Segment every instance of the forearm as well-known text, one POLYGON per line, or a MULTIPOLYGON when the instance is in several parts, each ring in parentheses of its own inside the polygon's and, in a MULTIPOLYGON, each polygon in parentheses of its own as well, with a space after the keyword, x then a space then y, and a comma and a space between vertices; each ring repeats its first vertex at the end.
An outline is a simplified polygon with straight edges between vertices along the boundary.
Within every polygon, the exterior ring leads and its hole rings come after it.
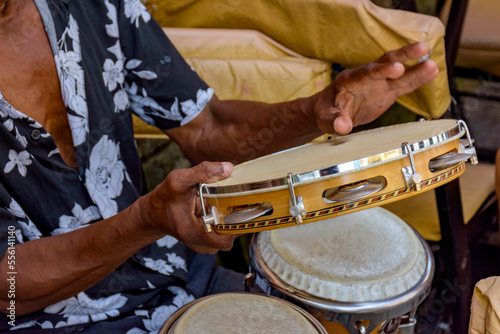
MULTIPOLYGON (((95 223, 88 227, 67 233, 31 241, 15 245, 16 312, 21 315, 35 311, 57 302, 71 297, 89 288, 101 280, 124 262, 138 250, 160 238, 162 233, 143 228, 139 223, 141 214, 137 205, 133 205, 127 209, 111 218, 95 223)), ((2 277, 0 283, 0 310, 6 310, 9 302, 7 298, 9 288, 6 273, 12 271, 8 269, 7 255, 0 262, 2 277)))
POLYGON ((229 161, 237 163, 253 159, 257 157, 303 144, 321 135, 316 125, 313 113, 314 98, 300 99, 288 102, 272 104, 258 102, 229 100, 220 102, 215 96, 207 106, 200 117, 192 121, 188 126, 196 127, 202 131, 190 131, 191 138, 176 138, 177 132, 169 133, 181 146, 186 155, 194 164, 204 160, 219 161, 229 161))
POLYGON ((390 107, 398 97, 408 93, 433 80, 438 75, 438 66, 431 60, 419 61, 417 65, 406 67, 402 63, 423 58, 429 51, 429 47, 423 43, 417 43, 386 53, 374 62, 355 68, 342 71, 333 82, 320 92, 310 97, 288 102, 276 104, 236 101, 219 101, 214 97, 200 115, 186 125, 166 131, 168 135, 178 143, 191 161, 197 163, 203 160, 241 162, 302 144, 325 132, 346 135, 356 126, 372 122, 390 107))

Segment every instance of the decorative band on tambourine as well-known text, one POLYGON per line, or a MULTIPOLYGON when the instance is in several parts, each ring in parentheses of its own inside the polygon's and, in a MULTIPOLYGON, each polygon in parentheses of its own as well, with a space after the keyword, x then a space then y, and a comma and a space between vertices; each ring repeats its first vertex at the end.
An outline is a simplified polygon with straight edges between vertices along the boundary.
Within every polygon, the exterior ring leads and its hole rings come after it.
MULTIPOLYGON (((347 203, 326 208, 307 213, 303 219, 305 223, 314 219, 314 221, 334 217, 341 213, 347 214, 351 211, 356 210, 375 205, 382 205, 389 200, 393 200, 397 198, 415 191, 407 187, 361 200, 347 203)), ((215 225, 215 229, 223 231, 229 230, 245 232, 250 229, 257 229, 264 230, 265 227, 271 227, 276 228, 282 225, 294 224, 294 217, 290 216, 286 217, 282 217, 270 220, 263 220, 237 224, 221 224, 215 225)), ((429 179, 423 181, 421 185, 422 189, 439 183, 447 180, 464 171, 465 169, 465 163, 461 162, 457 167, 452 170, 429 179)))

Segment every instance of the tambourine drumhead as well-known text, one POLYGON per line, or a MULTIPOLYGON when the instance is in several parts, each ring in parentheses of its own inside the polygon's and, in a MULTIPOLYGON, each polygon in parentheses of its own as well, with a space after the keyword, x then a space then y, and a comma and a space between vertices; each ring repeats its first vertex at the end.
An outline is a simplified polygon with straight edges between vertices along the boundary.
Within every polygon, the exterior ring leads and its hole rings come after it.
MULTIPOLYGON (((446 133, 457 126, 457 120, 448 120, 431 121, 407 123, 370 130, 335 138, 327 141, 308 144, 266 156, 235 166, 233 174, 227 179, 216 182, 209 185, 210 189, 221 187, 241 186, 247 184, 256 184, 270 180, 285 178, 288 173, 299 175, 314 171, 319 171, 336 166, 340 167, 333 174, 337 175, 345 171, 371 167, 380 162, 384 162, 400 157, 402 153, 400 149, 402 143, 407 142, 411 144, 418 143, 412 150, 425 150, 435 144, 447 141, 450 136, 457 135, 458 132, 446 133)), ((316 179, 324 175, 313 175, 303 177, 316 179)))
POLYGON ((403 294, 417 284, 426 270, 427 260, 426 250, 414 231, 403 221, 385 209, 377 207, 319 222, 282 229, 262 232, 258 234, 258 252, 265 266, 276 275, 278 279, 299 290, 316 297, 343 302, 368 302, 386 299, 403 294))
POLYGON ((327 333, 316 319, 301 309, 288 302, 264 295, 248 293, 224 293, 202 298, 187 305, 186 309, 181 309, 172 316, 173 321, 167 322, 160 333, 175 334, 197 334, 252 333, 272 333, 322 334, 327 333), (180 310, 181 315, 177 314, 180 310))

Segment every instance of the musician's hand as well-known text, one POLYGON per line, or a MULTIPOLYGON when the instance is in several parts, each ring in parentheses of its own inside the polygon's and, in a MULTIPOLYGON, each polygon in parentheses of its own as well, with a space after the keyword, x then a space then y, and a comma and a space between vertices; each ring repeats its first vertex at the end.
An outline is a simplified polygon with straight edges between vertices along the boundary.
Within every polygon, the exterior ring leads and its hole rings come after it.
POLYGON ((173 236, 194 250, 199 253, 214 253, 218 250, 228 250, 232 247, 234 239, 239 235, 227 234, 219 234, 215 232, 206 233, 201 218, 200 200, 197 194, 199 183, 211 183, 229 177, 233 169, 232 164, 226 162, 222 163, 214 162, 203 162, 194 167, 187 169, 180 169, 172 171, 163 182, 150 193, 142 198, 144 210, 146 210, 146 219, 149 219, 148 228, 159 229, 164 233, 173 236))
POLYGON ((324 132, 330 133, 335 132, 342 135, 349 133, 353 127, 371 122, 377 118, 393 104, 397 97, 408 93, 433 80, 438 74, 437 64, 431 60, 426 60, 406 69, 402 64, 409 60, 422 58, 429 53, 429 46, 423 43, 417 43, 386 53, 374 62, 356 68, 344 70, 335 78, 334 82, 318 95, 319 99, 316 105, 316 120, 318 128, 324 132))

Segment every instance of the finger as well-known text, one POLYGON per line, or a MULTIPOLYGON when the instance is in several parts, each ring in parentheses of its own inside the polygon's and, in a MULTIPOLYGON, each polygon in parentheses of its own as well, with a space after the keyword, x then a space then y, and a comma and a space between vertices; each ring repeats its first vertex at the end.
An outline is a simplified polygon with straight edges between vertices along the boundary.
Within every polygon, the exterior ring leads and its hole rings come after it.
POLYGON ((228 177, 232 174, 233 169, 233 165, 228 162, 210 162, 206 161, 186 170, 181 181, 184 187, 193 187, 200 183, 212 183, 224 179, 228 177))
MULTIPOLYGON (((201 200, 198 196, 196 199, 195 210, 195 215, 198 217, 202 217, 204 215, 203 210, 203 208, 201 204, 201 200)), ((208 203, 204 202, 205 207, 209 206, 208 205, 208 203)))
POLYGON ((437 64, 431 60, 427 60, 411 68, 406 70, 405 74, 400 78, 391 82, 391 87, 396 90, 398 96, 400 96, 409 93, 425 84, 430 82, 437 76, 439 72, 437 64))
POLYGON ((396 79, 400 77, 404 74, 405 70, 404 66, 398 62, 393 63, 369 63, 361 67, 354 69, 349 72, 347 77, 350 82, 366 83, 367 85, 371 81, 383 80, 390 79, 396 79))
POLYGON ((233 247, 234 241, 240 234, 220 234, 216 232, 210 232, 205 235, 205 239, 203 243, 200 242, 195 244, 187 245, 194 250, 198 252, 202 251, 208 253, 213 253, 213 251, 221 250, 228 251, 233 247))
POLYGON ((189 245, 187 246, 196 252, 196 253, 201 254, 215 254, 219 251, 217 250, 219 249, 215 248, 208 247, 196 245, 189 245))
POLYGON ((381 63, 390 63, 397 62, 404 63, 412 59, 418 59, 423 57, 430 52, 430 47, 425 43, 419 43, 411 44, 396 50, 386 52, 386 53, 376 60, 376 62, 381 63))

